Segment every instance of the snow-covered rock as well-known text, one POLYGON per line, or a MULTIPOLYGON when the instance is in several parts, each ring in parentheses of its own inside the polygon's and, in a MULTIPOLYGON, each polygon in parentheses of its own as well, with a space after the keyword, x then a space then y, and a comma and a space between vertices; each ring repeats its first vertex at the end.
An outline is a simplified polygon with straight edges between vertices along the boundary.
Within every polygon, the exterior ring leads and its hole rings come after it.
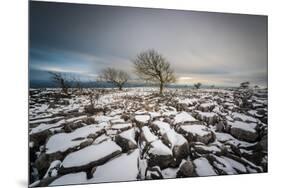
POLYGON ((114 158, 103 165, 98 166, 94 172, 93 175, 93 179, 92 177, 91 182, 95 183, 106 182, 127 181, 131 181, 136 180, 139 172, 138 165, 139 150, 137 149, 129 153, 123 154, 119 156, 114 158))
POLYGON ((35 143, 34 144, 38 145, 39 143, 40 142, 45 141, 52 133, 51 129, 61 127, 67 122, 63 119, 64 120, 57 121, 56 123, 52 123, 48 124, 44 123, 39 124, 38 126, 31 129, 29 133, 30 137, 30 140, 35 143))
POLYGON ((55 123, 48 123, 50 124, 42 123, 40 124, 36 127, 32 129, 31 130, 29 133, 30 137, 31 136, 35 134, 38 134, 47 130, 49 130, 49 129, 58 127, 63 126, 64 122, 65 123, 67 122, 63 119, 64 120, 61 120, 55 123))
POLYGON ((174 168, 167 168, 162 170, 161 173, 164 179, 167 178, 176 178, 177 176, 178 171, 179 171, 178 167, 174 168))
POLYGON ((113 124, 111 127, 112 130, 118 130, 119 132, 123 132, 122 131, 130 129, 132 126, 132 124, 130 123, 116 123, 118 124, 113 124))
POLYGON ((123 92, 108 88, 99 89, 83 88, 81 92, 74 88, 69 88, 69 95, 56 99, 59 89, 30 89, 29 133, 30 165, 30 186, 42 186, 105 182, 200 176, 267 172, 268 151, 267 142, 267 118, 268 114, 267 103, 267 89, 238 89, 234 88, 210 89, 166 88, 163 96, 156 95, 157 88, 124 88, 123 92), (89 94, 100 97, 95 101, 95 106, 91 113, 86 110, 90 103, 89 94))
MULTIPOLYGON (((30 126, 33 126, 33 124, 43 124, 41 125, 51 124, 53 125, 59 121, 65 118, 62 116, 57 116, 59 117, 55 117, 39 118, 34 120, 30 120, 29 122, 30 126)), ((35 132, 37 132, 35 128, 34 131, 35 132)))
POLYGON ((48 185, 51 186, 57 186, 66 185, 81 184, 85 184, 90 182, 87 179, 87 174, 84 172, 80 172, 76 173, 72 173, 64 175, 56 179, 48 185))
POLYGON ((194 107, 194 105, 196 105, 198 101, 198 99, 194 98, 184 98, 186 99, 182 99, 178 101, 178 107, 180 110, 189 111, 192 109, 191 106, 194 107))
POLYGON ((186 112, 182 112, 178 113, 174 118, 174 122, 172 123, 177 124, 191 122, 195 122, 199 120, 197 120, 192 116, 188 113, 186 112))
POLYGON ((95 166, 103 164, 110 159, 118 155, 122 152, 122 149, 114 142, 109 140, 96 145, 91 145, 75 152, 71 153, 65 157, 66 158, 62 161, 61 168, 59 171, 62 174, 73 172, 80 171, 91 168, 95 166))
POLYGON ((196 111, 196 115, 197 113, 196 117, 197 119, 208 123, 208 124, 213 125, 218 122, 218 115, 216 113, 212 112, 206 112, 196 111))
POLYGON ((162 121, 157 120, 153 122, 152 121, 151 127, 156 133, 162 135, 166 133, 166 132, 171 130, 170 124, 162 121))
POLYGON ((143 115, 136 115, 134 118, 138 126, 143 126, 147 124, 150 120, 150 115, 145 114, 143 115))
POLYGON ((199 110, 203 112, 211 112, 214 108, 216 105, 216 103, 214 102, 204 102, 206 103, 202 103, 196 108, 199 110))
POLYGON ((110 116, 99 115, 95 116, 92 116, 95 120, 96 121, 99 123, 112 121, 113 120, 120 120, 120 116, 116 115, 118 116, 110 116))
POLYGON ((141 141, 143 141, 147 143, 150 143, 158 139, 158 137, 152 133, 148 127, 147 126, 143 126, 145 127, 142 127, 141 131, 141 135, 140 137, 141 141))
POLYGON ((147 152, 148 165, 151 167, 155 166, 159 166, 162 169, 167 168, 169 165, 173 160, 173 154, 170 148, 168 148, 161 140, 157 140, 151 143, 147 152))
POLYGON ((115 137, 115 142, 122 148, 123 152, 126 152, 132 149, 133 149, 137 148, 137 144, 135 138, 135 129, 133 128, 131 129, 130 129, 121 133, 115 137))
POLYGON ((58 174, 58 170, 61 164, 61 161, 60 160, 56 160, 52 162, 49 167, 44 177, 45 178, 52 177, 56 177, 58 174))
POLYGON ((192 106, 196 104, 198 100, 199 99, 191 98, 186 98, 182 100, 179 100, 178 103, 180 104, 184 104, 188 106, 192 106))
POLYGON ((245 114, 234 112, 233 114, 232 112, 232 117, 234 120, 246 122, 251 123, 257 123, 258 121, 257 119, 250 116, 245 115, 245 114))
POLYGON ((205 145, 201 143, 197 143, 193 145, 191 150, 193 151, 191 152, 196 152, 197 155, 213 154, 220 154, 222 152, 220 148, 219 147, 219 146, 212 144, 214 145, 205 145))
POLYGON ((200 125, 197 124, 193 125, 184 125, 180 126, 179 131, 182 134, 186 137, 189 142, 203 142, 201 143, 207 144, 215 139, 215 136, 213 132, 207 127, 203 125, 200 125))
POLYGON ((182 135, 178 133, 173 130, 169 130, 171 131, 167 131, 162 137, 163 143, 164 143, 172 149, 174 160, 175 158, 175 164, 173 165, 178 165, 181 161, 183 159, 187 157, 189 152, 189 145, 187 141, 182 135))
POLYGON ((96 124, 92 124, 94 125, 90 125, 77 129, 74 131, 70 133, 62 133, 56 134, 50 137, 46 144, 46 153, 49 154, 55 153, 58 152, 64 152, 70 149, 80 146, 80 144, 88 140, 87 136, 88 137, 91 134, 101 135, 104 132, 102 128, 97 126, 96 124))
POLYGON ((240 121, 237 121, 233 122, 228 122, 228 125, 230 125, 230 133, 235 137, 238 139, 246 141, 253 142, 258 138, 257 125, 256 123, 247 123, 240 121))
POLYGON ((213 155, 210 157, 213 159, 213 163, 214 167, 220 171, 220 174, 226 174, 231 175, 241 173, 246 173, 247 171, 246 167, 242 164, 234 160, 227 157, 222 156, 220 157, 213 155))
POLYGON ((201 177, 208 176, 212 176, 217 175, 217 174, 214 169, 213 167, 206 158, 202 157, 198 158, 193 161, 193 163, 195 167, 195 171, 197 175, 201 177))
POLYGON ((163 174, 162 176, 161 170, 159 166, 154 166, 152 167, 148 167, 146 171, 146 179, 163 179, 163 174))

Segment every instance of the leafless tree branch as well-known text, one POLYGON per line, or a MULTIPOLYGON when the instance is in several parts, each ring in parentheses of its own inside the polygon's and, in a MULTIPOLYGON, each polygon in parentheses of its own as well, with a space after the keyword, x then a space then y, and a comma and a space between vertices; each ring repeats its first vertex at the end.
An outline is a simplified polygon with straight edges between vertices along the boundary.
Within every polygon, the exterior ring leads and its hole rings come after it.
POLYGON ((176 80, 173 69, 171 67, 169 62, 160 54, 156 51, 152 49, 153 50, 148 50, 137 55, 136 59, 134 60, 133 61, 136 74, 143 80, 155 83, 159 83, 160 89, 160 94, 162 94, 164 85, 166 84, 175 82, 176 80))
POLYGON ((105 81, 113 84, 119 88, 119 90, 123 90, 122 89, 124 85, 129 79, 129 75, 125 71, 119 70, 112 68, 107 68, 103 70, 102 71, 99 76, 99 80, 101 81, 105 81))

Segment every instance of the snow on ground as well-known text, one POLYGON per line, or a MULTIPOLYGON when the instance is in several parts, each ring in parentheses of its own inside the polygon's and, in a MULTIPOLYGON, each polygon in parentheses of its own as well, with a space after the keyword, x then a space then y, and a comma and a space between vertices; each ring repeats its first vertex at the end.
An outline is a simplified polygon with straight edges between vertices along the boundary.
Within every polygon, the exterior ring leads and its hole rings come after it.
POLYGON ((63 116, 57 116, 59 117, 49 118, 42 118, 34 120, 30 120, 29 123, 30 124, 45 123, 47 123, 51 121, 59 120, 63 119, 63 116))
POLYGON ((135 117, 136 121, 143 123, 147 123, 150 119, 150 116, 148 115, 136 115, 135 117))
POLYGON ((158 112, 148 112, 152 119, 153 118, 161 117, 161 114, 158 112))
POLYGON ((151 149, 149 151, 150 154, 153 154, 158 156, 165 155, 172 155, 172 151, 164 144, 163 143, 161 140, 157 140, 151 143, 151 149))
POLYGON ((87 140, 87 136, 91 134, 97 133, 97 132, 103 130, 95 124, 91 125, 90 125, 80 128, 79 128, 74 131, 70 133, 62 133, 56 134, 50 137, 50 138, 46 144, 46 153, 50 154, 52 153, 59 152, 57 151, 63 152, 70 148, 72 148, 80 145, 83 141, 87 140))
POLYGON ((126 131, 125 131, 120 134, 119 135, 124 138, 131 141, 132 143, 137 144, 135 140, 135 129, 133 128, 131 129, 130 129, 126 131))
POLYGON ((231 127, 243 130, 254 133, 256 133, 257 124, 255 123, 247 123, 240 121, 236 121, 234 122, 228 122, 228 123, 231 127))
POLYGON ((163 170, 162 169, 162 174, 164 178, 176 178, 177 176, 178 168, 167 168, 163 170))
POLYGON ((97 115, 99 116, 92 116, 95 120, 96 121, 99 123, 112 121, 113 120, 120 120, 120 116, 116 116, 110 117, 112 116, 97 115))
POLYGON ((130 123, 120 123, 112 125, 111 129, 118 129, 116 130, 123 129, 127 129, 132 127, 132 124, 130 123))
POLYGON ((52 128, 56 128, 61 126, 67 121, 63 120, 61 120, 55 123, 49 124, 42 123, 36 127, 32 129, 31 130, 29 134, 31 135, 34 134, 42 132, 46 130, 48 130, 52 128))
POLYGON ((193 105, 197 103, 198 99, 192 98, 184 98, 186 99, 179 100, 179 104, 184 104, 189 105, 187 106, 193 105))
POLYGON ((52 182, 51 182, 50 186, 54 186, 67 185, 77 184, 79 181, 79 185, 80 184, 88 183, 87 178, 87 174, 84 172, 80 172, 76 173, 71 173, 60 177, 52 182))
POLYGON ((97 167, 95 173, 94 171, 93 177, 90 182, 96 182, 94 183, 103 182, 126 181, 128 181, 137 180, 138 172, 138 164, 139 150, 137 149, 132 152, 128 154, 122 154, 122 155, 112 159, 105 164, 97 167))
POLYGON ((152 123, 152 124, 156 126, 157 127, 160 134, 162 135, 168 131, 172 130, 171 129, 169 124, 168 123, 157 120, 152 123))
POLYGON ((200 107, 204 108, 208 108, 216 105, 216 103, 212 102, 205 102, 207 103, 200 104, 200 107))
POLYGON ((195 170, 197 174, 198 175, 203 177, 206 176, 210 176, 217 175, 214 169, 207 159, 202 157, 200 158, 198 158, 193 161, 195 165, 195 170))
POLYGON ((197 120, 188 113, 186 112, 182 112, 178 114, 177 114, 174 119, 174 124, 189 122, 196 122, 197 120))
POLYGON ((85 115, 84 116, 74 117, 66 120, 67 123, 73 122, 79 120, 86 118, 88 117, 85 115))
POLYGON ((44 177, 44 178, 53 177, 57 176, 57 172, 58 173, 56 169, 53 169, 56 167, 60 165, 61 163, 61 161, 60 160, 56 160, 54 161, 50 164, 49 168, 46 173, 44 177), (51 175, 50 173, 51 171, 51 175))
POLYGON ((233 113, 232 114, 232 118, 236 120, 236 119, 240 121, 248 122, 252 122, 257 123, 258 122, 257 119, 250 116, 247 116, 247 115, 235 112, 233 113))
POLYGON ((235 88, 213 89, 165 89, 163 96, 156 95, 158 88, 146 88, 127 88, 122 91, 114 90, 110 88, 98 89, 85 88, 81 91, 74 88, 69 90, 69 95, 61 98, 56 98, 60 93, 60 89, 31 89, 29 98, 30 106, 29 112, 30 160, 30 185, 35 186, 58 185, 138 180, 160 178, 173 178, 180 177, 267 172, 267 89, 243 89, 235 88), (94 105, 91 107, 90 94, 94 96, 94 105), (134 144, 134 148, 126 149, 130 144, 134 144), (48 183, 50 178, 55 180, 48 183), (186 164, 186 160, 191 162, 186 164))
POLYGON ((111 141, 106 141, 96 145, 91 145, 80 150, 69 154, 69 155, 66 156, 62 163, 62 167, 67 168, 83 166, 99 160, 103 158, 107 157, 112 154, 116 152, 120 152, 122 151, 121 149, 115 142, 111 141))
POLYGON ((202 125, 183 125, 182 127, 181 125, 181 130, 182 128, 185 132, 190 133, 194 135, 197 135, 202 137, 208 134, 209 134, 210 131, 206 126, 202 125))
POLYGON ((225 157, 221 157, 224 159, 229 163, 231 167, 241 172, 246 173, 247 171, 245 167, 245 166, 238 162, 232 159, 225 157))
POLYGON ((213 118, 211 117, 217 116, 217 114, 213 112, 206 112, 196 111, 200 116, 208 118, 213 118))
POLYGON ((106 134, 102 134, 102 135, 98 137, 94 140, 93 144, 98 144, 106 140, 108 140, 112 138, 106 134))
POLYGON ((149 129, 147 126, 144 126, 142 129, 143 134, 146 141, 148 142, 152 142, 158 139, 158 137, 153 134, 149 129))
POLYGON ((216 132, 216 139, 220 142, 226 144, 235 145, 233 146, 247 147, 245 148, 253 146, 257 143, 251 143, 239 140, 235 138, 229 134, 225 133, 216 132))
POLYGON ((210 152, 211 153, 221 152, 221 150, 218 146, 212 145, 209 146, 198 144, 195 146, 198 150, 199 149, 210 152))
POLYGON ((214 166, 230 175, 237 174, 236 170, 235 170, 229 162, 225 159, 220 157, 214 156, 216 160, 215 162, 214 160, 214 166))
POLYGON ((185 138, 180 134, 173 130, 170 130, 166 132, 167 137, 170 143, 171 143, 171 147, 173 148, 175 146, 180 146, 187 142, 185 138))

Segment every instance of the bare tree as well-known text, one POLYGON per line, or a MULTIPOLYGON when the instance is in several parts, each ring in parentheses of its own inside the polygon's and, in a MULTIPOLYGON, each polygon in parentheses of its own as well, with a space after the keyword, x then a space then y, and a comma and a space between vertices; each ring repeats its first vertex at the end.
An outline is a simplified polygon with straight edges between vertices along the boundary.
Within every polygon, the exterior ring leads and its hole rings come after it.
POLYGON ((124 85, 129 79, 129 74, 124 71, 115 69, 113 68, 107 68, 103 70, 102 71, 99 76, 99 80, 101 81, 105 81, 113 84, 119 88, 119 90, 123 90, 122 89, 124 85))
POLYGON ((66 76, 61 73, 57 72, 49 72, 49 73, 51 76, 51 80, 62 89, 62 92, 67 95, 68 94, 68 90, 70 86, 69 82, 66 77, 66 76))
POLYGON ((133 60, 135 71, 140 78, 144 80, 149 82, 158 83, 160 88, 159 93, 162 94, 163 92, 163 88, 166 84, 175 82, 176 80, 173 69, 170 67, 170 63, 160 54, 157 51, 153 50, 147 50, 137 55, 136 59, 134 60, 133 60))
POLYGON ((197 89, 198 89, 203 85, 199 82, 195 84, 194 83, 194 87, 197 89))

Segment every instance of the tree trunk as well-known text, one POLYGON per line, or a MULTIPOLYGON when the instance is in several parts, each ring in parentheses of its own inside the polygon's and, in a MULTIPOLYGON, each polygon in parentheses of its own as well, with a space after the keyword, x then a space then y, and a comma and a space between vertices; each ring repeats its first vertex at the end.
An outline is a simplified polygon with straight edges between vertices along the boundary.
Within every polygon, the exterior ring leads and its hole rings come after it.
POLYGON ((122 90, 122 86, 118 86, 119 90, 121 91, 122 90))
POLYGON ((162 95, 163 91, 163 82, 160 82, 160 89, 159 94, 162 95))

